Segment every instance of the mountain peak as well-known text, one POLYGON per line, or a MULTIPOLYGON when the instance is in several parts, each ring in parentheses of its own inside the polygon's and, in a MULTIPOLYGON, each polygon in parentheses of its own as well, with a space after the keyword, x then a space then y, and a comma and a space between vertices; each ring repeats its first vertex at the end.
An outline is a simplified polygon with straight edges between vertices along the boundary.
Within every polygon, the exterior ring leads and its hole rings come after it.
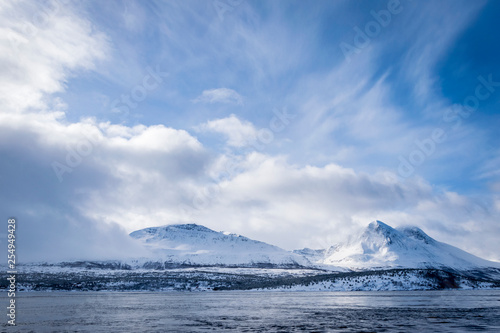
MULTIPOLYGON (((433 268, 449 267, 455 269, 474 269, 478 267, 499 267, 499 263, 489 262, 452 246, 435 240, 418 227, 411 226, 394 228, 377 220, 370 223, 365 229, 363 233, 347 242, 335 246, 333 251, 328 251, 320 262, 325 264, 329 264, 357 269, 388 267, 423 268, 435 267, 433 268)), ((303 254, 307 256, 312 257, 308 252, 303 254)), ((315 258, 315 263, 319 260, 315 258)))
POLYGON ((213 230, 206 227, 202 225, 199 225, 195 223, 190 223, 188 224, 174 224, 165 226, 165 227, 169 227, 177 229, 193 231, 212 232, 217 232, 213 230))
POLYGON ((291 253, 272 245, 227 232, 217 232, 204 226, 193 223, 185 224, 177 224, 148 228, 132 232, 130 236, 144 243, 145 247, 152 251, 152 255, 166 261, 189 265, 219 265, 226 266, 237 265, 251 267, 262 265, 285 267, 308 266, 312 263, 345 269, 410 268, 440 268, 445 267, 470 270, 479 267, 489 267, 500 268, 500 264, 486 261, 452 246, 435 240, 419 228, 414 226, 393 228, 382 221, 377 220, 370 223, 363 232, 352 237, 346 242, 332 246, 327 250, 302 249, 291 253))
POLYGON ((141 237, 146 234, 150 235, 165 236, 169 233, 182 232, 189 232, 194 231, 203 232, 216 233, 216 231, 200 225, 193 223, 187 224, 172 224, 155 227, 151 227, 135 231, 129 234, 134 238, 141 237))
POLYGON ((157 257, 164 261, 173 262, 189 265, 215 265, 230 266, 239 265, 251 267, 261 265, 291 267, 311 265, 307 259, 299 255, 284 250, 272 245, 235 234, 226 232, 218 232, 198 224, 190 223, 188 224, 176 224, 143 229, 132 232, 130 236, 140 241, 157 257))
POLYGON ((371 230, 382 231, 390 231, 394 230, 392 227, 379 220, 375 220, 370 223, 367 228, 371 230))
POLYGON ((361 237, 366 240, 375 241, 375 239, 381 240, 382 239, 389 243, 401 237, 400 232, 388 225, 381 221, 377 220, 370 223, 366 228, 361 237))
POLYGON ((436 240, 429 236, 421 229, 415 226, 408 226, 406 227, 401 227, 396 229, 400 231, 400 232, 407 236, 416 240, 422 241, 426 243, 427 244, 432 244, 436 243, 436 240))
POLYGON ((387 227, 391 227, 390 226, 383 222, 379 220, 375 220, 371 222, 370 221, 369 225, 378 225, 387 227))

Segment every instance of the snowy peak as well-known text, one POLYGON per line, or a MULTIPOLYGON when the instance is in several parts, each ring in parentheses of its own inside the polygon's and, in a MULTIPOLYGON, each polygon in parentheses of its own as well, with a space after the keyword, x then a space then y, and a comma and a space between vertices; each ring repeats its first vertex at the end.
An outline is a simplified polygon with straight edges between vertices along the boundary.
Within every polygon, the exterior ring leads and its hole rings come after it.
POLYGON ((393 236, 393 234, 395 230, 391 227, 380 221, 373 221, 367 226, 361 235, 361 238, 366 239, 376 239, 380 240, 384 239, 388 242, 390 242, 391 236, 393 236))
POLYGON ((375 232, 382 234, 389 234, 393 231, 395 230, 395 229, 384 223, 381 221, 378 220, 370 222, 366 229, 366 231, 370 231, 375 232))
POLYGON ((267 265, 276 266, 310 266, 311 264, 305 257, 286 251, 278 247, 235 234, 224 232, 218 232, 197 224, 175 224, 158 227, 147 228, 132 232, 130 236, 140 241, 151 251, 158 261, 163 261, 191 265, 251 266, 267 265))
POLYGON ((380 221, 374 221, 369 224, 359 236, 355 237, 351 237, 351 240, 344 244, 339 244, 335 246, 331 248, 329 252, 336 255, 332 258, 337 258, 347 252, 350 253, 356 253, 366 259, 366 256, 377 256, 380 261, 392 259, 393 255, 393 251, 405 251, 409 249, 419 247, 414 241, 408 241, 408 236, 400 230, 392 228, 392 227, 380 221), (334 247, 335 251, 331 251, 334 247))
POLYGON ((375 221, 370 223, 360 237, 355 242, 359 242, 368 249, 375 250, 383 246, 395 244, 402 243, 402 236, 400 232, 384 223, 380 221, 375 221))
MULTIPOLYGON (((216 233, 215 231, 206 227, 193 223, 189 223, 191 224, 179 224, 167 225, 159 228, 162 228, 166 230, 175 230, 192 231, 201 232, 216 233)), ((154 228, 147 228, 150 229, 156 229, 154 228)))
POLYGON ((194 232, 217 233, 210 229, 203 226, 192 223, 190 224, 176 224, 168 225, 157 227, 151 227, 135 231, 130 234, 132 237, 137 238, 141 235, 145 235, 148 234, 157 238, 168 237, 169 234, 174 233, 178 233, 183 232, 187 234, 194 232))
POLYGON ((192 224, 177 224, 154 227, 147 228, 132 232, 130 236, 140 240, 150 245, 154 245, 158 248, 165 249, 195 249, 202 247, 206 250, 210 248, 212 249, 226 246, 225 243, 239 244, 243 243, 252 245, 252 247, 258 247, 262 249, 282 250, 277 247, 258 241, 252 240, 246 237, 235 234, 224 232, 218 232, 198 224, 190 223, 192 224))
POLYGON ((424 242, 426 244, 436 244, 436 240, 427 235, 424 231, 417 227, 403 227, 401 228, 397 228, 397 231, 398 230, 406 236, 415 240, 424 242))
POLYGON ((413 226, 394 228, 380 221, 375 221, 370 223, 360 237, 356 241, 364 246, 368 248, 379 248, 386 247, 391 249, 395 249, 397 248, 407 250, 411 249, 418 250, 422 246, 439 243, 429 236, 421 229, 413 226))
POLYGON ((152 227, 139 230, 130 233, 131 237, 142 240, 148 243, 159 242, 163 240, 167 240, 166 241, 178 238, 206 238, 207 234, 214 236, 219 233, 203 226, 192 223, 190 224, 178 224, 168 225, 157 227, 152 227))
POLYGON ((436 241, 419 228, 415 227, 406 227, 394 228, 380 221, 374 221, 369 224, 359 236, 352 237, 348 242, 335 245, 326 251, 324 256, 312 255, 306 252, 301 253, 317 264, 333 265, 353 269, 400 268, 448 268, 460 270, 471 270, 481 267, 489 267, 500 268, 500 264, 479 258, 450 245, 436 241))
POLYGON ((344 243, 334 245, 327 249, 319 250, 306 249, 289 252, 275 246, 239 235, 226 232, 218 232, 197 224, 176 224, 144 229, 132 232, 130 236, 142 242, 152 253, 152 260, 159 262, 192 265, 205 265, 251 267, 294 267, 303 266, 339 270, 354 270, 398 268, 446 268, 458 270, 473 270, 486 267, 500 270, 500 263, 487 261, 447 244, 435 240, 417 227, 402 227, 394 228, 380 221, 373 221, 364 230, 344 243))

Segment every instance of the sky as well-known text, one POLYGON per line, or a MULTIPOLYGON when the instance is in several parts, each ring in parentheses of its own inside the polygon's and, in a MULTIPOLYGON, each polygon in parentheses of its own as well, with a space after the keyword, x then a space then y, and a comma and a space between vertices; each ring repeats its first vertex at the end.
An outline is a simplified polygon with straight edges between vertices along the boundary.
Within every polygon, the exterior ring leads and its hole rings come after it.
POLYGON ((17 251, 20 262, 93 258, 104 259, 141 255, 141 249, 129 239, 128 233, 145 227, 194 222, 218 231, 229 231, 291 250, 306 247, 318 249, 331 246, 378 219, 394 227, 406 225, 418 226, 431 236, 482 257, 500 262, 500 135, 500 46, 498 42, 500 3, 493 1, 413 1, 409 0, 357 1, 251 1, 247 0, 159 1, 4 1, 0 3, 0 210, 5 230, 0 232, 0 251, 6 251, 7 218, 17 219, 17 251))

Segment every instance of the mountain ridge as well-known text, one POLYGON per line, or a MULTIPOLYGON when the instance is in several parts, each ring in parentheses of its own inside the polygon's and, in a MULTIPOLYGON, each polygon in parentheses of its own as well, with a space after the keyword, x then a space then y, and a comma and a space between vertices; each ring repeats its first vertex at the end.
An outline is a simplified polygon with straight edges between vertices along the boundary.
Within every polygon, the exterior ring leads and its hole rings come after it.
MULTIPOLYGON (((418 227, 405 227, 393 228, 380 221, 373 221, 363 231, 346 241, 321 250, 305 249, 290 252, 275 246, 239 235, 225 232, 218 232, 197 224, 178 224, 146 228, 132 232, 131 236, 150 250, 150 256, 126 260, 94 261, 74 261, 51 264, 47 263, 20 264, 18 268, 19 282, 18 288, 23 291, 70 290, 156 291, 263 290, 338 291, 404 290, 475 289, 500 289, 500 263, 484 260, 450 245, 435 240, 418 227)), ((6 273, 0 273, 0 290, 8 287, 6 273)))
POLYGON ((313 266, 307 258, 282 249, 276 246, 248 238, 244 236, 225 232, 218 232, 198 224, 190 223, 188 224, 174 224, 147 228, 131 232, 130 236, 142 242, 153 254, 154 260, 185 265, 200 265, 239 266, 246 267, 267 265, 277 267, 300 267, 313 266))
POLYGON ((240 235, 226 232, 219 232, 195 223, 166 225, 146 228, 132 232, 130 236, 142 242, 153 254, 155 260, 186 265, 237 266, 246 267, 265 264, 280 267, 304 267, 334 271, 351 271, 400 268, 423 269, 428 268, 462 270, 471 270, 489 267, 500 270, 500 263, 485 260, 451 245, 437 241, 415 226, 405 226, 394 228, 381 221, 377 220, 372 222, 360 233, 351 237, 347 241, 333 245, 326 249, 313 250, 308 248, 291 251, 287 251, 276 246, 240 235))
POLYGON ((378 220, 370 223, 361 234, 345 242, 337 244, 325 250, 316 250, 316 255, 308 255, 311 251, 300 252, 300 249, 294 253, 301 253, 317 264, 334 265, 355 270, 383 269, 392 268, 447 268, 459 270, 470 270, 487 267, 500 268, 500 263, 486 260, 478 257, 451 245, 440 242, 427 235, 422 229, 414 226, 406 226, 394 228, 378 220), (324 255, 317 255, 322 251, 324 255))

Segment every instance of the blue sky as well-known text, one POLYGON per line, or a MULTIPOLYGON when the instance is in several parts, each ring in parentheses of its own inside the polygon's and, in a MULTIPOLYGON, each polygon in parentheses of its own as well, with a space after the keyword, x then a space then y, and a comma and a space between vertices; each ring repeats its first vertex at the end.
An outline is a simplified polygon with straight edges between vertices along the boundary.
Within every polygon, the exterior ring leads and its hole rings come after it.
MULTIPOLYGON (((313 5, 281 1, 275 4, 236 2, 234 8, 228 3, 195 2, 183 4, 146 2, 142 4, 114 2, 85 6, 94 23, 110 40, 110 59, 97 65, 95 71, 67 80, 68 89, 59 94, 72 111, 67 120, 76 121, 82 116, 93 116, 100 121, 109 121, 128 125, 141 124, 149 125, 162 124, 190 131, 200 123, 234 114, 258 127, 266 127, 272 109, 285 107, 305 118, 319 111, 304 109, 304 103, 315 98, 332 99, 336 96, 335 76, 328 78, 329 73, 345 65, 346 59, 339 44, 343 42, 354 45, 355 27, 365 28, 367 23, 375 19, 369 12, 387 9, 387 1, 368 5, 361 2, 318 2, 313 5), (157 66, 169 74, 162 84, 128 114, 111 112, 111 101, 130 91, 144 76, 147 68, 157 66), (221 87, 231 89, 241 95, 244 103, 192 104, 200 92, 221 87), (317 89, 323 89, 320 98, 313 92, 317 89)), ((372 49, 351 56, 352 68, 367 67, 363 73, 352 72, 352 77, 338 78, 338 83, 367 80, 360 94, 366 94, 379 82, 387 90, 380 107, 398 108, 393 116, 400 118, 393 125, 424 132, 413 135, 410 139, 425 138, 425 129, 444 126, 440 122, 444 108, 433 104, 462 104, 465 97, 473 93, 479 75, 500 77, 496 61, 499 51, 492 31, 499 5, 494 3, 465 4, 458 6, 445 2, 435 5, 401 1, 399 14, 392 14, 388 25, 370 42, 372 49), (424 85, 425 93, 416 92, 418 84, 424 85), (442 17, 441 12, 450 13, 442 17)), ((453 190, 481 193, 488 184, 487 180, 470 179, 486 156, 477 156, 473 154, 456 154, 462 161, 451 170, 447 168, 438 174, 432 163, 445 163, 449 157, 439 153, 419 168, 418 173, 453 190)), ((497 146, 496 111, 500 94, 493 94, 467 122, 467 126, 477 128, 478 135, 484 135, 479 145, 497 146)), ((341 165, 365 168, 369 171, 398 165, 396 150, 385 154, 343 161, 341 165)), ((314 147, 313 161, 302 158, 304 152, 292 146, 286 147, 285 153, 294 155, 300 164, 337 162, 328 148, 319 144, 314 147)), ((344 137, 345 133, 326 129, 319 139, 325 142, 340 140, 343 147, 374 144, 354 136, 344 137)), ((295 135, 298 131, 315 132, 314 124, 298 124, 283 135, 290 140, 304 137, 295 135)), ((324 118, 334 118, 335 108, 329 108, 324 118)), ((443 150, 462 143, 451 140, 443 150)), ((401 147, 402 154, 414 147, 401 147)))
POLYGON ((290 249, 302 247, 322 248, 343 239, 345 235, 377 218, 393 226, 412 224, 425 229, 430 235, 490 259, 499 260, 496 241, 500 235, 500 151, 499 147, 500 51, 497 41, 499 5, 496 1, 303 1, 89 1, 84 3, 57 0, 40 3, 6 1, 0 8, 2 36, 1 43, 0 134, 1 212, 25 221, 26 257, 52 258, 62 251, 73 257, 102 254, 102 243, 128 244, 126 233, 147 226, 194 221, 217 230, 228 230, 290 249), (60 234, 71 241, 48 246, 60 234))

